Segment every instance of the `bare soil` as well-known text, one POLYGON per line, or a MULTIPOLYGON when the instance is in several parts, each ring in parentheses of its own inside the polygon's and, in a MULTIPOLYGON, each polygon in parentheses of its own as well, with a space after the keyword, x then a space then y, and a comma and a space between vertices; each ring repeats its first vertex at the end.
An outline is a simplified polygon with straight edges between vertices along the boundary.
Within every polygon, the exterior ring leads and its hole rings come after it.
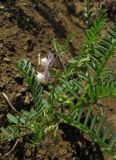
MULTIPOLYGON (((54 52, 52 45, 52 41, 54 37, 60 38, 61 42, 70 33, 75 33, 76 35, 74 41, 70 44, 68 49, 66 58, 72 57, 77 55, 83 44, 84 25, 81 14, 82 12, 84 3, 80 0, 42 0, 0 0, 0 126, 7 126, 8 123, 6 117, 8 112, 14 113, 13 112, 3 97, 2 93, 5 93, 8 97, 13 106, 19 111, 22 109, 29 110, 34 106, 30 91, 27 84, 16 68, 15 64, 19 59, 24 58, 29 58, 37 70, 37 56, 39 52, 43 58, 49 51, 54 52)), ((52 134, 48 134, 43 141, 36 146, 37 147, 32 147, 29 137, 27 138, 24 137, 21 141, 19 141, 15 149, 9 155, 1 159, 12 160, 104 160, 108 160, 108 157, 104 156, 102 151, 99 145, 93 143, 92 141, 80 134, 78 130, 62 123, 59 127, 60 139, 54 139, 52 134)), ((103 112, 105 112, 108 120, 112 121, 114 126, 112 131, 116 131, 116 99, 111 98, 103 99, 103 112)), ((109 27, 116 16, 115 14, 116 2, 104 0, 102 2, 108 10, 107 19, 107 23, 109 27)), ((10 150, 13 146, 15 142, 6 142, 4 143, 0 143, 0 155, 1 157, 10 150)), ((94 1, 94 6, 95 14, 92 16, 96 16, 96 13, 102 1, 94 1)), ((115 67, 115 59, 108 64, 114 69, 115 67)), ((59 64, 54 64, 57 66, 59 64)), ((104 34, 107 29, 104 31, 104 34)))

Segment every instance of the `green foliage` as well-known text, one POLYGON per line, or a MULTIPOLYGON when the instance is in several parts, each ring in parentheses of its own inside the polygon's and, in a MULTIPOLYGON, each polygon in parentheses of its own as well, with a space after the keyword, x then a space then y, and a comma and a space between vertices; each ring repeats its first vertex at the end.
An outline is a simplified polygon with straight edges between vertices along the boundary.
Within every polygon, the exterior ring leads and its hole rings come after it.
POLYGON ((113 56, 115 53, 116 41, 116 28, 114 24, 111 29, 106 36, 106 37, 103 38, 99 43, 94 45, 94 48, 92 52, 93 53, 89 53, 91 58, 92 59, 88 62, 88 66, 95 72, 97 78, 98 77, 102 76, 104 75, 110 71, 107 67, 106 69, 105 66, 112 55, 113 56))
MULTIPOLYGON (((38 120, 41 120, 42 118, 44 108, 44 104, 42 98, 42 88, 40 84, 39 83, 36 78, 34 69, 29 61, 29 60, 24 59, 19 61, 16 66, 20 70, 22 74, 25 78, 31 89, 31 92, 33 96, 35 104, 35 108, 33 108, 29 111, 24 111, 23 109, 19 115, 13 115, 8 113, 7 117, 9 121, 12 125, 12 131, 10 127, 10 131, 8 126, 8 129, 2 128, 3 138, 3 139, 7 139, 9 140, 14 139, 14 138, 23 136, 24 132, 24 128, 26 133, 30 130, 36 134, 36 138, 40 138, 40 136, 38 132, 39 131, 41 135, 42 130, 42 126, 39 122, 38 124, 38 120), (37 129, 41 128, 41 130, 40 131, 37 129)), ((36 139, 36 141, 39 141, 39 139, 36 139)))
POLYGON ((4 139, 10 141, 13 139, 15 139, 15 138, 20 136, 20 134, 16 127, 11 126, 10 125, 7 129, 3 127, 1 127, 2 134, 0 136, 0 141, 3 141, 4 139))
POLYGON ((36 78, 34 69, 31 64, 31 62, 25 59, 21 60, 16 64, 16 65, 18 69, 19 69, 29 85, 31 89, 32 94, 35 102, 36 108, 37 110, 41 111, 42 109, 43 104, 42 99, 42 88, 40 84, 36 78))
POLYGON ((97 42, 97 40, 99 37, 101 32, 105 25, 105 19, 104 18, 106 13, 105 10, 101 10, 100 9, 99 14, 96 19, 96 20, 90 29, 85 32, 85 36, 86 44, 85 44, 87 52, 89 51, 87 50, 90 50, 93 44, 97 42))
POLYGON ((91 21, 92 13, 93 3, 92 5, 92 0, 85 0, 84 2, 85 4, 83 17, 85 25, 88 27, 86 28, 90 28, 92 22, 91 21))
POLYGON ((102 98, 106 97, 111 96, 115 97, 116 95, 116 83, 112 81, 108 80, 103 80, 105 81, 98 82, 94 84, 93 82, 89 82, 88 84, 89 84, 88 86, 79 100, 78 104, 76 105, 81 106, 85 105, 86 106, 91 104, 96 103, 102 98))
POLYGON ((64 42, 61 43, 58 39, 54 38, 52 43, 56 54, 58 56, 63 56, 63 53, 64 55, 68 47, 70 42, 72 42, 73 38, 74 40, 74 36, 75 35, 71 34, 68 36, 67 37, 64 41, 64 42))
POLYGON ((62 78, 59 78, 60 82, 60 86, 56 87, 56 91, 57 97, 61 98, 60 99, 60 103, 69 105, 69 115, 58 113, 58 115, 59 119, 63 119, 64 121, 65 122, 78 128, 82 131, 89 135, 104 148, 104 150, 114 157, 116 153, 113 153, 111 148, 112 146, 110 145, 113 139, 113 144, 115 143, 116 139, 116 135, 113 135, 111 139, 110 140, 110 144, 106 144, 105 141, 111 129, 111 125, 110 123, 104 132, 103 137, 101 137, 101 135, 100 131, 103 127, 104 126, 105 116, 101 120, 100 118, 99 124, 96 131, 91 131, 93 130, 91 129, 96 127, 96 123, 97 113, 95 115, 92 120, 91 125, 89 129, 86 125, 88 121, 91 111, 90 109, 87 114, 86 112, 86 117, 83 125, 80 121, 82 117, 83 109, 82 111, 82 106, 88 106, 93 105, 95 104, 99 106, 99 102, 102 98, 111 96, 115 97, 116 95, 116 84, 114 79, 115 77, 116 76, 112 77, 111 74, 111 70, 110 68, 106 68, 106 65, 109 59, 115 54, 116 38, 116 29, 115 24, 112 26, 110 30, 105 37, 101 38, 100 34, 105 25, 105 11, 101 10, 93 26, 87 31, 86 30, 85 39, 86 39, 84 48, 78 57, 76 57, 70 60, 68 65, 64 74, 62 74, 62 78), (75 105, 73 102, 74 99, 78 99, 75 105), (62 86, 61 88, 59 87, 62 86), (68 102, 66 103, 63 102, 68 102))
POLYGON ((86 114, 84 121, 85 122, 81 122, 81 118, 84 111, 84 110, 83 106, 78 112, 76 117, 75 118, 73 117, 68 116, 64 114, 58 114, 58 117, 63 120, 63 122, 67 123, 77 128, 90 136, 94 141, 95 142, 96 142, 102 145, 104 151, 105 151, 111 155, 113 159, 114 156, 115 158, 115 154, 112 150, 113 143, 114 145, 116 141, 116 134, 112 135, 111 139, 110 140, 109 145, 106 140, 107 140, 109 134, 111 129, 111 124, 108 124, 108 125, 105 130, 103 134, 101 134, 104 126, 105 116, 103 115, 100 119, 99 117, 99 121, 96 123, 98 124, 96 128, 94 127, 97 120, 98 115, 97 111, 96 113, 93 117, 92 114, 92 108, 89 108, 87 113, 86 114), (89 126, 87 125, 89 120, 91 121, 91 122, 89 126))

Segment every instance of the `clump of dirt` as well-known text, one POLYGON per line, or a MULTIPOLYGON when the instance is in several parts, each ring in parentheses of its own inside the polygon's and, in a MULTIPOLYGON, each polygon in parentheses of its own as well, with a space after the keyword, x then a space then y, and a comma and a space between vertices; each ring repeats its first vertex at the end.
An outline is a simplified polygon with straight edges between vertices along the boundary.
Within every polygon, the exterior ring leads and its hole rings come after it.
MULTIPOLYGON (((70 33, 74 33, 77 35, 71 44, 70 42, 66 57, 65 58, 74 56, 78 54, 83 42, 84 25, 81 14, 83 11, 84 2, 80 0, 81 1, 71 0, 73 1, 65 0, 56 0, 58 1, 50 0, 43 1, 41 0, 13 0, 1 0, 0 3, 0 126, 7 126, 8 123, 6 117, 8 112, 14 113, 6 102, 3 96, 3 92, 7 95, 10 101, 19 112, 21 109, 30 110, 34 106, 33 99, 31 95, 27 84, 16 68, 15 64, 19 59, 24 58, 29 58, 36 69, 38 69, 37 60, 38 52, 43 57, 48 54, 49 51, 54 52, 52 45, 52 41, 54 37, 60 38, 62 41, 70 33)), ((76 159, 74 160, 83 159, 91 159, 95 160, 100 159, 100 160, 104 159, 101 151, 98 145, 85 138, 75 129, 70 127, 63 124, 60 127, 62 131, 61 138, 59 141, 55 141, 52 135, 47 135, 43 141, 34 148, 31 146, 31 142, 26 138, 24 138, 18 142, 16 148, 5 159, 13 160, 24 159, 42 160, 55 159, 53 160, 62 159, 76 159)), ((107 106, 104 106, 103 111, 106 112, 108 118, 114 117, 116 112, 116 106, 115 108, 116 101, 111 99, 105 99, 103 103, 107 103, 107 106)), ((108 8, 108 21, 109 25, 112 19, 113 20, 115 16, 114 7, 116 2, 108 2, 104 1, 105 8, 108 8)), ((13 146, 15 142, 6 142, 0 144, 0 152, 1 156, 8 152, 13 146)), ((96 0, 94 3, 95 7, 94 9, 99 8, 100 2, 96 0)), ((112 118, 115 122, 116 118, 112 118)), ((57 66, 59 64, 54 64, 57 66)))

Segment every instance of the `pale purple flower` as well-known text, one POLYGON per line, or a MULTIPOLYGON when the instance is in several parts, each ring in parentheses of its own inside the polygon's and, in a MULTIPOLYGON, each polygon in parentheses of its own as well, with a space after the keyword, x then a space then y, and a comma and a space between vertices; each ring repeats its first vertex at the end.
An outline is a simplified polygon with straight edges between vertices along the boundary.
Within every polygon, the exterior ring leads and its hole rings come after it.
POLYGON ((41 59, 41 64, 45 69, 48 64, 48 66, 52 66, 54 63, 54 55, 50 52, 48 56, 48 58, 45 58, 41 59))
POLYGON ((48 56, 48 60, 49 66, 52 66, 54 63, 54 55, 50 52, 48 56))
POLYGON ((41 59, 41 65, 45 68, 45 72, 42 73, 38 72, 37 77, 38 81, 41 83, 46 84, 47 83, 50 76, 49 73, 49 67, 53 65, 54 63, 54 55, 51 53, 49 53, 48 58, 45 58, 41 59))

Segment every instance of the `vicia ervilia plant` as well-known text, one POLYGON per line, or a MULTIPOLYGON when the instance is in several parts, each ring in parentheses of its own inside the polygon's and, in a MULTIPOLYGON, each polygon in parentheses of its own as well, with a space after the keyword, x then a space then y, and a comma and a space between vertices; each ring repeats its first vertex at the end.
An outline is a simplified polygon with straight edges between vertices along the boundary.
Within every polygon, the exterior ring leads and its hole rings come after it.
MULTIPOLYGON (((7 114, 8 119, 13 125, 7 128, 2 127, 1 130, 2 130, 0 138, 2 140, 11 140, 23 136, 23 129, 25 128, 27 134, 30 130, 34 136, 33 140, 35 144, 39 142, 48 130, 57 130, 59 123, 63 122, 68 124, 77 128, 82 132, 88 135, 96 142, 102 146, 105 151, 115 159, 116 158, 115 154, 112 149, 116 141, 116 132, 112 136, 110 130, 111 132, 112 125, 108 123, 108 126, 104 125, 105 121, 105 115, 101 113, 97 112, 95 114, 94 108, 95 104, 99 109, 100 100, 105 97, 110 96, 116 97, 116 83, 113 76, 106 67, 107 61, 115 55, 114 50, 116 46, 116 25, 114 24, 108 32, 106 36, 102 38, 100 34, 105 25, 105 11, 100 11, 99 15, 91 28, 85 32, 85 41, 83 49, 80 52, 79 56, 73 57, 66 66, 65 72, 60 71, 56 69, 56 73, 53 72, 54 76, 57 80, 57 84, 50 86, 50 91, 48 92, 42 88, 41 83, 46 85, 50 77, 49 73, 49 69, 54 63, 54 55, 50 52, 47 58, 40 59, 40 63, 45 71, 36 73, 29 60, 21 59, 16 65, 18 69, 19 69, 29 85, 34 99, 35 105, 30 111, 23 111, 18 115, 7 114)), ((55 42, 54 40, 54 46, 56 46, 55 42)), ((58 54, 60 51, 58 49, 58 54)))

